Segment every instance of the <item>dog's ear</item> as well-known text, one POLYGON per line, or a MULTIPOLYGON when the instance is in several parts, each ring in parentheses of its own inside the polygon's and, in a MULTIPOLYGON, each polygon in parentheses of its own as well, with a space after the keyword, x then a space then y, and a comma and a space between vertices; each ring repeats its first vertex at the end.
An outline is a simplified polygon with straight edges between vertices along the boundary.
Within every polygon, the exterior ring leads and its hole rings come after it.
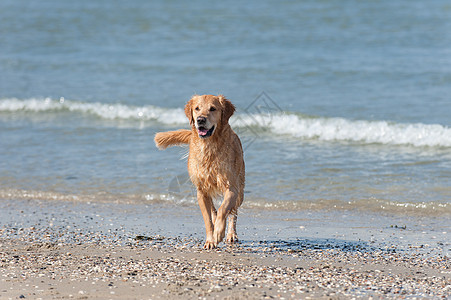
POLYGON ((223 125, 227 124, 229 122, 228 121, 235 111, 235 106, 228 100, 222 95, 219 95, 218 97, 220 102, 222 106, 222 113, 221 120, 223 125))
POLYGON ((185 113, 190 122, 191 127, 192 126, 194 125, 194 121, 192 108, 193 102, 194 97, 197 97, 195 96, 193 96, 187 103, 185 106, 185 113))

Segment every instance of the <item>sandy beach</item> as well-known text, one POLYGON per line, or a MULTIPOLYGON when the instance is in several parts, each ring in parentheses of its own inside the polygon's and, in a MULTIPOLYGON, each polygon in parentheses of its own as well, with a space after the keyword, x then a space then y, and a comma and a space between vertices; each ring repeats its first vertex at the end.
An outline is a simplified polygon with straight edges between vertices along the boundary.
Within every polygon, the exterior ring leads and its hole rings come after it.
POLYGON ((293 255, 276 251, 264 254, 253 254, 238 248, 213 251, 203 251, 196 247, 188 249, 175 246, 171 249, 163 249, 156 243, 147 243, 141 246, 121 247, 93 245, 55 245, 47 243, 29 245, 2 240, 1 265, 1 298, 62 299, 68 298, 85 299, 147 299, 212 298, 227 299, 302 298, 395 297, 447 297, 450 291, 449 261, 425 261, 416 257, 362 252, 352 254, 341 251, 307 251, 293 255))
MULTIPOLYGON (((329 299, 368 298, 445 298, 451 296, 451 261, 444 251, 443 243, 416 245, 411 240, 408 252, 400 246, 380 247, 381 235, 373 244, 311 238, 295 242, 284 239, 249 239, 244 232, 244 242, 235 246, 221 245, 220 249, 208 251, 202 249, 203 229, 194 208, 184 208, 181 216, 168 215, 171 206, 152 207, 152 217, 140 221, 137 212, 114 203, 92 203, 39 201, 32 200, 24 201, 1 200, 2 221, 0 231, 0 299, 187 299, 262 299, 266 298, 289 299, 325 298, 329 299), (125 220, 125 215, 140 222, 133 224, 125 220), (178 233, 173 227, 180 227, 182 222, 184 229, 178 233), (139 228, 138 223, 149 226, 147 230, 139 228), (116 214, 116 219, 109 217, 116 214)), ((393 236, 400 230, 386 234, 393 236)))

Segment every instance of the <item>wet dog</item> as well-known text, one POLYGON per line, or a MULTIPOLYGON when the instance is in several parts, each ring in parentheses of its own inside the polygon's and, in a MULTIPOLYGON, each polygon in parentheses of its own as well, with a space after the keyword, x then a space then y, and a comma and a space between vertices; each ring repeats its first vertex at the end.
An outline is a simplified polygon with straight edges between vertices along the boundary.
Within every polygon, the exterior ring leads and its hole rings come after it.
POLYGON ((162 149, 176 145, 189 144, 188 169, 191 180, 197 189, 197 198, 204 219, 206 231, 206 240, 204 248, 209 249, 215 248, 225 237, 226 222, 228 217, 227 242, 234 243, 238 241, 236 230, 237 211, 244 199, 245 169, 242 146, 238 136, 232 129, 228 122, 235 110, 234 105, 222 95, 194 95, 185 106, 185 112, 192 130, 181 130, 157 133, 155 137, 155 142, 158 148, 162 149), (213 199, 220 195, 225 196, 217 212, 214 206, 213 199))

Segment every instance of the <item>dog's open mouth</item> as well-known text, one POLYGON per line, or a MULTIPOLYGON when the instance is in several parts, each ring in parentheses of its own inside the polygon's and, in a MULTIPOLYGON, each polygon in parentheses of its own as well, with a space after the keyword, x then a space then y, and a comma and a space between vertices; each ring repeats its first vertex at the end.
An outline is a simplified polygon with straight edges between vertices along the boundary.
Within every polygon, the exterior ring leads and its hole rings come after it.
POLYGON ((215 128, 215 126, 213 126, 209 129, 206 128, 201 126, 197 129, 198 131, 199 137, 204 138, 210 137, 212 134, 215 128))

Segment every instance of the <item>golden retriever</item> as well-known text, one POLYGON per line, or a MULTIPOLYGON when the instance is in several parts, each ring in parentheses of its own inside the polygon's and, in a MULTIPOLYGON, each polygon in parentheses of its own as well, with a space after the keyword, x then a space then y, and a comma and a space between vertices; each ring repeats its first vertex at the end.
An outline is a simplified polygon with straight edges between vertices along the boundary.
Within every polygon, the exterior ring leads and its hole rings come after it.
POLYGON ((213 249, 222 241, 225 235, 226 219, 228 218, 227 242, 234 243, 238 241, 236 230, 237 210, 243 201, 245 178, 245 167, 241 142, 237 134, 233 131, 228 122, 235 110, 234 105, 222 95, 194 95, 185 106, 185 112, 192 130, 181 130, 157 133, 155 137, 156 146, 161 150, 174 145, 189 144, 188 169, 191 180, 197 189, 197 199, 205 222, 206 236, 205 249, 213 249), (212 199, 222 194, 224 199, 217 212, 212 199))

